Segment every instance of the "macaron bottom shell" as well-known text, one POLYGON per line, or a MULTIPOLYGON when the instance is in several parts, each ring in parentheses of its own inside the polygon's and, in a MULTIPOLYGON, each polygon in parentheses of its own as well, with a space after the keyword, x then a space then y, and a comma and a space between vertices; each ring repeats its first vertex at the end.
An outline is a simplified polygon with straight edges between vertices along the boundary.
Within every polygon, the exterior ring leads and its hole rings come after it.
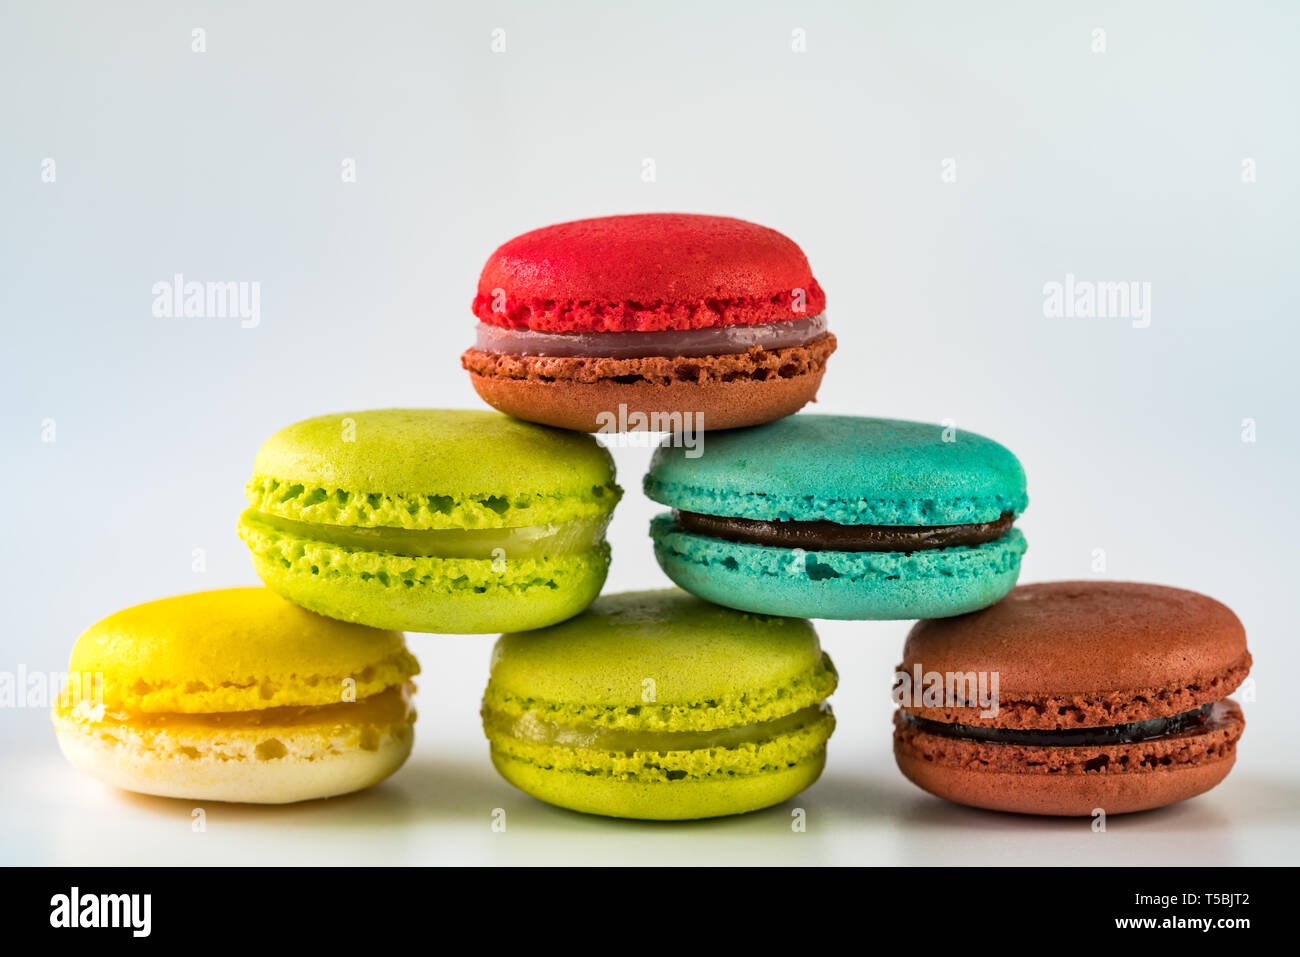
POLYGON ((405 763, 413 747, 415 711, 407 705, 394 714, 390 703, 377 714, 362 703, 344 706, 358 711, 355 719, 340 718, 338 707, 322 709, 318 722, 309 717, 312 709, 292 709, 295 718, 248 727, 221 726, 222 719, 238 721, 239 715, 221 716, 209 727, 189 716, 173 716, 176 726, 154 726, 147 722, 95 719, 65 710, 55 711, 54 724, 61 751, 76 769, 103 782, 128 791, 164 797, 240 803, 281 804, 332 797, 369 788, 391 775, 405 763))
MULTIPOLYGON (((785 378, 773 370, 758 369, 730 380, 702 380, 699 369, 711 361, 708 357, 700 359, 656 360, 680 366, 682 378, 667 377, 662 381, 649 381, 634 371, 623 372, 621 379, 601 378, 591 381, 521 377, 481 372, 470 366, 471 383, 480 397, 498 410, 524 420, 581 432, 669 431, 673 429, 635 425, 636 417, 689 416, 681 427, 696 431, 731 429, 769 422, 795 413, 816 397, 825 371, 824 364, 785 378)), ((582 362, 595 360, 548 360, 525 356, 517 360, 582 362)), ((626 365, 649 360, 599 360, 626 365)))
POLYGON ((452 634, 468 634, 531 630, 560 622, 581 612, 598 596, 609 568, 610 550, 607 543, 582 551, 538 559, 500 560, 406 556, 347 548, 284 534, 268 534, 256 525, 240 525, 240 534, 251 550, 255 571, 269 588, 298 605, 328 617, 392 630, 452 634))
POLYGON ((911 552, 815 552, 739 543, 685 531, 668 512, 650 521, 656 559, 669 578, 686 591, 718 604, 750 612, 797 617, 854 620, 900 620, 951 617, 980 609, 999 601, 1016 585, 1026 544, 1023 534, 1015 528, 996 541, 973 547, 959 547, 911 552))
POLYGON ((553 805, 578 812, 617 818, 649 820, 691 820, 747 813, 776 805, 803 791, 817 780, 825 765, 825 750, 793 766, 754 775, 706 777, 672 781, 648 781, 550 769, 538 764, 517 760, 492 748, 491 761, 506 781, 533 797, 553 805))
POLYGON ((894 750, 897 766, 910 781, 934 795, 959 804, 996 811, 1051 816, 1089 816, 1099 809, 1110 815, 1161 808, 1199 795, 1218 785, 1235 765, 1236 743, 1245 724, 1238 704, 1228 699, 1216 705, 1215 716, 1200 733, 1180 735, 1177 742, 1154 740, 1117 745, 1107 748, 1019 748, 1024 770, 992 768, 964 753, 975 748, 934 734, 917 744, 896 724, 894 750), (1062 753, 1072 751, 1093 755, 1088 765, 1060 768, 1062 753), (1172 744, 1185 752, 1182 760, 1172 753, 1172 744))
MULTIPOLYGON (((675 748, 663 740, 656 746, 637 747, 629 744, 615 751, 599 742, 601 730, 583 727, 570 718, 561 723, 570 732, 579 729, 578 744, 551 744, 546 742, 544 726, 533 711, 500 726, 491 709, 485 706, 484 719, 493 763, 508 781, 536 798, 573 810, 606 816, 655 820, 683 820, 745 813, 785 801, 814 782, 824 766, 827 743, 836 723, 827 707, 806 708, 770 721, 715 730, 713 734, 740 734, 740 740, 714 746, 691 745, 675 748)), ((824 688, 829 673, 824 671, 815 678, 824 688)), ((691 733, 678 733, 679 739, 690 739, 691 733)))

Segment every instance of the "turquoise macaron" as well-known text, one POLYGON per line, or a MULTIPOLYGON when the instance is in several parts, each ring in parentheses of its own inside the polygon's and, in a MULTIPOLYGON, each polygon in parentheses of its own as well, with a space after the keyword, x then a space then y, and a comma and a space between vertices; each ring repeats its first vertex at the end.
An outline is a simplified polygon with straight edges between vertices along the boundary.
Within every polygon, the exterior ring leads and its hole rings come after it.
POLYGON ((1005 596, 1016 585, 1026 541, 1014 523, 1028 503, 1024 470, 1012 452, 986 437, 942 425, 878 418, 801 414, 756 427, 710 433, 704 445, 686 446, 669 435, 655 451, 643 487, 649 498, 673 509, 652 519, 650 531, 657 560, 671 581, 697 596, 728 607, 763 614, 825 619, 890 620, 948 617, 984 608, 1005 596))

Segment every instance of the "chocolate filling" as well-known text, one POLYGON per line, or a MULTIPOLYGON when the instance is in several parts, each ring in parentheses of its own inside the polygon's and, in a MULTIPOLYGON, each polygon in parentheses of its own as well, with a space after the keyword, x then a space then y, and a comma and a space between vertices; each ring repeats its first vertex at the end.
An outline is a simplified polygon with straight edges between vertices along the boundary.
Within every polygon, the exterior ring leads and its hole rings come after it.
POLYGON ((903 717, 906 722, 925 733, 980 742, 1026 746, 1075 746, 1096 747, 1139 742, 1181 733, 1203 727, 1214 704, 1206 704, 1196 709, 1167 717, 1110 726, 1053 730, 1009 729, 940 722, 920 717, 904 710, 903 717))
POLYGON ((827 521, 771 521, 707 515, 674 509, 674 519, 683 528, 690 532, 740 543, 817 551, 872 552, 905 552, 961 546, 975 546, 996 540, 1008 532, 1014 521, 1013 512, 1005 512, 994 522, 959 525, 905 526, 843 525, 827 521))

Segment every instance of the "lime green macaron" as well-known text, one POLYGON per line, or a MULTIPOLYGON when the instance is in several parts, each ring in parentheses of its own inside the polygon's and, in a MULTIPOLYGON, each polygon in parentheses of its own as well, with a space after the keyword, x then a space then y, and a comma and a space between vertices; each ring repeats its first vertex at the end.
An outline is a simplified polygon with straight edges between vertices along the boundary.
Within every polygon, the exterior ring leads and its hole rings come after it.
POLYGON ((590 436, 534 425, 489 411, 393 409, 322 416, 294 424, 272 435, 257 454, 238 533, 251 550, 256 572, 271 589, 302 606, 328 616, 380 628, 419 632, 478 633, 531 629, 554 624, 581 612, 599 593, 610 562, 605 530, 620 495, 609 453, 590 436))
POLYGON ((713 605, 675 589, 602 596, 581 616, 540 631, 502 635, 496 646, 482 713, 494 765, 507 781, 536 798, 572 810, 615 817, 666 820, 705 818, 753 811, 785 801, 813 783, 821 773, 834 719, 825 701, 836 686, 836 673, 807 620, 748 614, 713 605))

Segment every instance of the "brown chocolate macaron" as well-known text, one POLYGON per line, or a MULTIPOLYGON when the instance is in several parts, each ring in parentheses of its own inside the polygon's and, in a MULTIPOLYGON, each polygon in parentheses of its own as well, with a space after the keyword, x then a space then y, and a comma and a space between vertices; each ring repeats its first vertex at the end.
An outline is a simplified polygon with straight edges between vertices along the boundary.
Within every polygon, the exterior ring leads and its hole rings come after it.
POLYGON ((799 246, 777 231, 744 220, 706 215, 657 213, 606 217, 558 224, 517 236, 496 250, 483 268, 472 309, 479 320, 474 344, 461 359, 478 394, 492 406, 518 418, 581 432, 701 431, 762 424, 791 414, 815 398, 836 339, 827 329, 824 294, 799 246))
POLYGON ((1126 813, 1165 806, 1203 793, 1218 784, 1231 769, 1244 722, 1239 705, 1225 698, 1244 681, 1251 664, 1243 627, 1231 610, 1204 595, 1167 586, 1082 580, 1017 586, 1004 600, 984 610, 952 618, 919 621, 909 633, 895 683, 894 751, 899 767, 912 782, 935 795, 976 807, 1023 813, 1070 816, 1126 813))

